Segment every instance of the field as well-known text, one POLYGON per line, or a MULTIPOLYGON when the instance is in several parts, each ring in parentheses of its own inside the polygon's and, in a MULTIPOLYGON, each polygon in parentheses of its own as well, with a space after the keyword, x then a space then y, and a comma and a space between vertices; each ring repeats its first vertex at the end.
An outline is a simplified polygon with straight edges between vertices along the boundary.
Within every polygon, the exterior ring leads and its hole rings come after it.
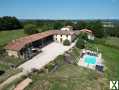
MULTIPOLYGON (((25 34, 23 29, 19 29, 17 30, 13 30, 9 31, 11 30, 7 31, 0 31, 0 46, 4 46, 5 45, 9 42, 13 40, 27 35, 28 34, 25 34)), ((40 29, 38 27, 38 29, 40 33, 40 29)))
POLYGON ((113 37, 109 37, 107 38, 105 43, 108 45, 112 46, 117 47, 119 48, 119 38, 113 37))
POLYGON ((8 31, 1 31, 0 34, 0 46, 4 46, 5 45, 12 40, 13 40, 20 37, 25 36, 25 35, 22 29, 18 30, 14 30, 8 31))
POLYGON ((100 50, 102 53, 104 59, 104 63, 106 66, 105 70, 106 68, 105 73, 106 77, 110 80, 118 80, 119 78, 119 67, 118 69, 119 63, 119 50, 111 47, 109 47, 102 45, 95 45, 97 46, 101 49, 100 50))

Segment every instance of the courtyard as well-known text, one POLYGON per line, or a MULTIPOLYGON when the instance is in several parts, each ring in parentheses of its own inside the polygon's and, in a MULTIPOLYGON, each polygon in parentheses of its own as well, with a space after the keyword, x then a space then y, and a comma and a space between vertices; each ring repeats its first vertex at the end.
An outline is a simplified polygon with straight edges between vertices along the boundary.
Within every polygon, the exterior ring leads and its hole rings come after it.
POLYGON ((46 46, 42 48, 42 52, 37 55, 28 61, 27 61, 18 67, 18 68, 22 68, 24 70, 22 71, 29 72, 30 72, 34 69, 41 69, 42 68, 51 61, 55 59, 57 56, 62 54, 66 51, 73 47, 75 44, 75 42, 73 43, 69 46, 64 46, 60 43, 53 42, 51 43, 46 46))

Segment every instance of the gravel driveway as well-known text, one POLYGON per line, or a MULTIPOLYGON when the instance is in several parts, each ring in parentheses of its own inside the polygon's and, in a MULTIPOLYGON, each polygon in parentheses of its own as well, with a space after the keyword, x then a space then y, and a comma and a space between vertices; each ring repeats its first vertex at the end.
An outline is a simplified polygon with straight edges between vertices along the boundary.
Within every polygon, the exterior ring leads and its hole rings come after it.
POLYGON ((57 56, 62 54, 66 51, 73 47, 75 44, 76 43, 73 43, 69 46, 63 46, 63 45, 59 43, 54 42, 48 45, 43 48, 42 49, 43 52, 38 54, 38 55, 32 58, 31 60, 27 61, 18 67, 19 68, 23 68, 24 71, 31 72, 31 71, 33 68, 38 69, 40 69, 51 61, 55 59, 57 56))

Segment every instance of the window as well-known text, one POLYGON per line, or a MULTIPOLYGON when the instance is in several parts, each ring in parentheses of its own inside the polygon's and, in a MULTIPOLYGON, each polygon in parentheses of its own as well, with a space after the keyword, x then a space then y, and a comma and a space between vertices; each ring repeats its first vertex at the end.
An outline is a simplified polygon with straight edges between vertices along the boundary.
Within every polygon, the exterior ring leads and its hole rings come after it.
POLYGON ((57 35, 54 36, 57 38, 57 35))
POLYGON ((65 36, 68 38, 68 35, 65 36))
POLYGON ((60 42, 62 43, 62 38, 60 38, 60 42))

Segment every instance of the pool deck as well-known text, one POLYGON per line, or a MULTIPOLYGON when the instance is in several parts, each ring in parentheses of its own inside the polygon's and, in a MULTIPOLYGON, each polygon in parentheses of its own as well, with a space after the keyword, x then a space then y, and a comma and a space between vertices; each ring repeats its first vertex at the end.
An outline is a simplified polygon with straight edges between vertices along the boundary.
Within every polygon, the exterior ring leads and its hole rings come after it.
POLYGON ((98 65, 102 65, 103 62, 102 55, 100 52, 96 58, 96 64, 89 64, 85 63, 84 56, 81 58, 80 59, 78 63, 78 65, 84 67, 89 68, 95 70, 95 66, 98 65))

